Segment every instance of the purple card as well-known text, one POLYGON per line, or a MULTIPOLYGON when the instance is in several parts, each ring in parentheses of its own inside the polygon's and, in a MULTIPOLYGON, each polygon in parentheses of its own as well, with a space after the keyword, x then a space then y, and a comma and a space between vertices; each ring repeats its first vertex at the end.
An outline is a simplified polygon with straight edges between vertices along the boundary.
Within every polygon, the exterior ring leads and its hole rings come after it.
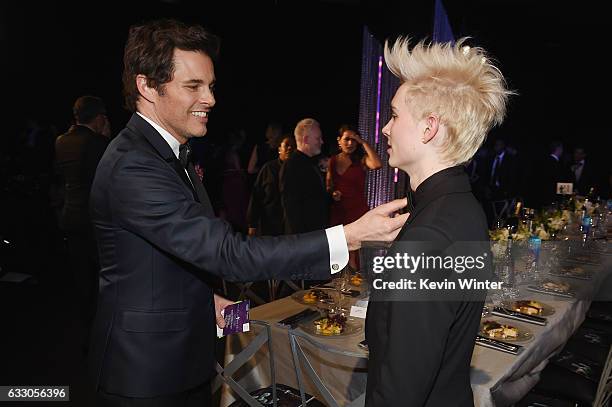
POLYGON ((217 326, 217 336, 220 337, 231 334, 245 332, 249 331, 249 310, 250 306, 249 299, 226 306, 222 312, 225 320, 226 325, 225 328, 221 329, 217 326))

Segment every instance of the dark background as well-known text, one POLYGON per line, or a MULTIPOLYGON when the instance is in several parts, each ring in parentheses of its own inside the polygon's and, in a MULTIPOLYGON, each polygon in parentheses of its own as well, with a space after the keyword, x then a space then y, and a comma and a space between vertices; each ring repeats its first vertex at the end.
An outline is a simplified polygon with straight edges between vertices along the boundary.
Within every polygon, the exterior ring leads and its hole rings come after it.
MULTIPOLYGON (((152 18, 174 17, 204 25, 222 38, 221 58, 217 66, 216 106, 209 122, 209 134, 199 143, 223 143, 229 130, 245 127, 250 145, 262 139, 266 124, 272 119, 281 121, 289 132, 300 118, 312 116, 321 122, 327 143, 332 146, 338 124, 358 121, 362 30, 365 23, 379 40, 407 33, 417 40, 432 36, 434 1, 359 2, 355 1, 252 1, 247 3, 182 0, 152 1, 101 2, 4 2, 0 9, 0 35, 2 94, 1 180, 0 221, 0 265, 4 271, 26 272, 36 278, 28 284, 0 284, 0 384, 68 384, 72 386, 74 405, 88 405, 81 348, 82 328, 77 320, 63 245, 47 188, 54 139, 50 136, 38 154, 22 155, 26 118, 33 118, 62 134, 71 124, 71 106, 77 97, 88 93, 105 99, 114 133, 120 130, 130 116, 122 107, 121 87, 122 53, 129 26, 152 18)), ((610 171, 606 86, 609 73, 602 12, 595 1, 569 1, 494 0, 445 1, 445 5, 456 37, 471 36, 470 44, 483 46, 496 58, 511 87, 520 94, 512 98, 506 122, 491 135, 507 137, 517 148, 524 164, 538 160, 551 138, 563 139, 569 146, 585 144, 591 156, 599 160, 601 172, 610 171)))
MULTIPOLYGON (((56 126, 59 132, 65 131, 71 122, 71 105, 79 95, 92 94, 102 97, 108 105, 114 131, 118 131, 130 117, 122 107, 121 86, 122 52, 129 25, 153 18, 174 17, 202 24, 222 38, 221 60, 217 65, 217 105, 211 117, 209 139, 223 137, 230 128, 245 127, 251 143, 262 138, 265 126, 270 119, 280 120, 290 131, 296 121, 306 116, 313 116, 321 121, 326 138, 331 141, 340 122, 357 122, 360 84, 362 26, 366 24, 379 40, 405 33, 418 40, 430 36, 433 24, 433 1, 256 1, 241 3, 177 0, 173 1, 132 1, 119 5, 108 2, 46 2, 34 5, 29 2, 13 2, 2 16, 2 40, 9 46, 2 63, 8 70, 5 84, 11 91, 9 105, 15 108, 8 125, 16 132, 27 116, 34 116, 56 126)), ((456 37, 470 36, 472 45, 481 45, 496 58, 511 87, 520 94, 512 100, 506 124, 496 132, 509 138, 524 151, 539 148, 552 138, 561 138, 572 144, 585 143, 599 152, 601 126, 595 97, 608 67, 601 61, 606 51, 598 45, 604 27, 598 22, 602 14, 594 1, 569 2, 516 0, 445 1, 445 5, 456 37)))

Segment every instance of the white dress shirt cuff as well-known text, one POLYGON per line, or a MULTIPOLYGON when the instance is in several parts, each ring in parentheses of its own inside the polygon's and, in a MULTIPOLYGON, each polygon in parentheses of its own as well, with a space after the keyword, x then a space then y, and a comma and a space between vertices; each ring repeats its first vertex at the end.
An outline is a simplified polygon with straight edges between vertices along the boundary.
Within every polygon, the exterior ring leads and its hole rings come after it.
POLYGON ((327 237, 329 247, 330 261, 330 265, 331 275, 340 271, 348 264, 349 258, 349 253, 344 230, 342 225, 338 225, 325 230, 327 237))

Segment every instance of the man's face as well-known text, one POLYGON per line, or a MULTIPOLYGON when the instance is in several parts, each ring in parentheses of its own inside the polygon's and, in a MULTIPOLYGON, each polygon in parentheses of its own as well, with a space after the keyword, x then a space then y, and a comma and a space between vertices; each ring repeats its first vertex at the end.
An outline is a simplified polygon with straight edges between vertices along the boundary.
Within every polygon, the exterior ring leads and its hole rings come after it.
POLYGON ((319 125, 313 125, 310 129, 307 136, 308 154, 309 156, 313 157, 321 153, 321 147, 323 144, 322 134, 319 125))
POLYGON ((282 161, 286 161, 289 157, 293 150, 293 148, 289 140, 289 138, 284 138, 281 143, 278 150, 279 154, 279 159, 282 161))
POLYGON ((392 115, 389 121, 382 130, 387 139, 389 159, 389 165, 393 167, 402 169, 403 171, 408 172, 408 167, 416 162, 421 155, 420 152, 422 144, 421 139, 424 133, 424 126, 421 130, 420 122, 414 118, 409 106, 406 101, 405 96, 406 89, 403 84, 397 91, 391 103, 392 111, 392 115))
POLYGON ((506 146, 504 141, 502 140, 496 140, 494 146, 494 150, 496 154, 500 154, 504 151, 506 146))
POLYGON ((174 74, 172 80, 159 89, 154 101, 155 113, 160 125, 168 131, 182 143, 186 142, 190 137, 203 137, 207 131, 208 114, 215 104, 215 99, 213 93, 213 88, 215 81, 214 69, 212 61, 208 56, 201 52, 191 51, 174 50, 174 74))
POLYGON ((583 148, 576 148, 574 151, 574 161, 577 162, 584 160, 586 158, 586 154, 583 148))

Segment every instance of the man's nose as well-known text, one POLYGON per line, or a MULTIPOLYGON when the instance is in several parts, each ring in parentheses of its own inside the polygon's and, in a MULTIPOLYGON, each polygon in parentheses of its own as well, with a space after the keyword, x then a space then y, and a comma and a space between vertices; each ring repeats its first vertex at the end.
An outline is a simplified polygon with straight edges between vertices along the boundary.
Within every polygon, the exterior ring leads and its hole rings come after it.
POLYGON ((200 101, 201 103, 206 105, 210 108, 215 107, 213 106, 217 103, 216 102, 213 92, 209 89, 205 89, 202 95, 201 96, 200 101))

